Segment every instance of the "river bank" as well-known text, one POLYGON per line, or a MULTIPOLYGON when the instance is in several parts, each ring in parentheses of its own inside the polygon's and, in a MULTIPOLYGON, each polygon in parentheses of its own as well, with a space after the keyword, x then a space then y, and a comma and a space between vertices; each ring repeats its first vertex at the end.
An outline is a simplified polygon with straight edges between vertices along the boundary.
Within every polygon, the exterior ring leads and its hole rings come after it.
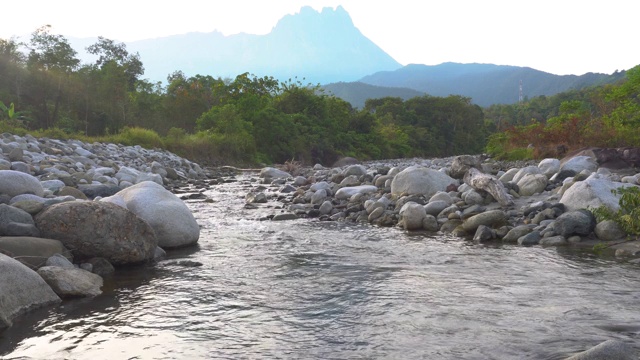
MULTIPOLYGON (((346 165, 339 167, 290 168, 292 174, 271 167, 248 173, 242 187, 227 195, 244 199, 242 214, 251 221, 275 223, 303 218, 315 219, 323 223, 371 224, 383 231, 387 227, 413 234, 459 237, 480 244, 516 244, 527 246, 591 247, 598 242, 618 243, 625 236, 611 224, 601 224, 581 208, 600 202, 615 205, 609 190, 614 186, 632 186, 638 183, 637 175, 608 171, 589 156, 578 156, 572 162, 549 159, 538 163, 505 164, 478 156, 441 159, 404 159, 346 165), (501 184, 511 200, 500 204, 490 192, 465 183, 464 176, 472 166, 501 184)), ((85 144, 78 142, 16 137, 5 133, 0 144, 5 160, 0 162, 0 183, 5 204, 0 223, 0 245, 4 244, 3 264, 17 280, 10 284, 3 278, 3 295, 25 285, 25 270, 11 258, 22 260, 38 270, 37 276, 44 278, 45 269, 60 264, 50 258, 100 277, 111 276, 99 269, 108 268, 99 258, 116 267, 148 261, 162 262, 165 250, 197 245, 202 225, 193 219, 192 210, 184 207, 183 201, 215 206, 215 201, 206 195, 212 188, 239 181, 234 175, 243 171, 231 168, 205 169, 196 164, 166 152, 108 144, 85 144), (110 246, 93 253, 82 252, 83 241, 90 237, 143 239, 149 231, 157 235, 116 254, 109 254, 110 246), (58 233, 46 227, 46 223, 65 224, 58 233), (43 216, 54 208, 62 209, 57 217, 43 216), (88 222, 84 214, 106 213, 88 222), (69 245, 69 233, 75 234, 80 241, 69 245), (48 253, 42 253, 43 239, 50 238, 46 245, 48 253), (117 208, 124 208, 135 214, 119 214, 117 208), (16 254, 17 249, 28 252, 16 254)), ((45 291, 30 293, 37 301, 16 306, 2 316, 5 326, 25 311, 59 301, 45 288, 54 286, 32 277, 29 288, 45 291)), ((635 261, 638 245, 632 241, 611 246, 608 250, 622 261, 635 261)), ((89 287, 79 293, 72 292, 67 296, 100 296, 102 280, 92 277, 89 287)), ((74 276, 68 283, 76 285, 84 281, 74 276)))

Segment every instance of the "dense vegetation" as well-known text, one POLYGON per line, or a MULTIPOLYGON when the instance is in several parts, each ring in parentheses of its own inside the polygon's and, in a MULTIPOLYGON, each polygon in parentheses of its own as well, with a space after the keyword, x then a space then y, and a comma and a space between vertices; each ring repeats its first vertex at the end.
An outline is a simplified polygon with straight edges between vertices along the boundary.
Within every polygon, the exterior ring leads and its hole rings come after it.
POLYGON ((360 111, 338 98, 323 94, 317 86, 309 86, 297 81, 280 82, 271 77, 257 77, 244 72, 232 80, 200 75, 188 77, 178 70, 168 75, 166 85, 143 80, 144 66, 138 54, 130 54, 124 44, 102 38, 86 49, 97 58, 93 64, 82 64, 65 37, 51 33, 47 26, 34 31, 27 44, 18 43, 14 38, 0 41, 0 130, 60 137, 78 137, 88 140, 110 141, 154 147, 164 147, 195 160, 231 163, 282 162, 293 159, 309 164, 318 163, 329 164, 341 156, 375 159, 419 156, 429 157, 482 152, 489 141, 489 150, 497 155, 510 156, 531 144, 538 148, 564 144, 570 147, 585 145, 636 145, 640 142, 638 85, 640 81, 640 69, 629 70, 627 82, 534 99, 518 105, 496 105, 483 110, 468 98, 460 96, 435 97, 426 95, 405 100, 393 96, 367 100, 360 111))

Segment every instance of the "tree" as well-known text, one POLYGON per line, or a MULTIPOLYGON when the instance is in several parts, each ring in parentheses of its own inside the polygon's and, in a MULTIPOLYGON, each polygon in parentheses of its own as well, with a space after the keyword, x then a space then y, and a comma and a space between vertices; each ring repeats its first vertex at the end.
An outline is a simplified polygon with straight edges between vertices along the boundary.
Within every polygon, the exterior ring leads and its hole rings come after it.
POLYGON ((28 45, 29 51, 27 65, 34 80, 31 94, 39 100, 40 111, 39 116, 42 125, 46 128, 54 125, 57 119, 66 84, 70 75, 78 66, 80 62, 76 57, 77 53, 70 45, 64 36, 51 34, 51 25, 46 25, 37 29, 32 35, 28 45))

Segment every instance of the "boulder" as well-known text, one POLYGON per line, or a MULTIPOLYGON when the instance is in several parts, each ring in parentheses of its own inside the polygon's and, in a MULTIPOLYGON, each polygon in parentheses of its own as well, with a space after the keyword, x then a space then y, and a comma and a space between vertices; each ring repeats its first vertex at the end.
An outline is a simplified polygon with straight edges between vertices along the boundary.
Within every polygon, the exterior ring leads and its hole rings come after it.
POLYGON ((122 189, 120 187, 114 184, 89 184, 85 185, 79 185, 78 188, 87 198, 92 199, 99 197, 106 197, 111 196, 115 194, 122 189))
POLYGON ((461 156, 456 156, 453 160, 450 168, 449 175, 453 178, 458 179, 462 179, 467 171, 472 167, 482 170, 481 161, 480 156, 463 155, 461 156))
POLYGON ((54 266, 69 269, 71 269, 76 268, 75 267, 71 261, 66 257, 60 254, 54 254, 47 259, 44 266, 54 266))
POLYGON ((462 225, 463 229, 468 233, 474 233, 480 225, 484 225, 493 228, 503 225, 506 221, 506 215, 504 211, 500 210, 491 210, 472 216, 464 221, 462 225))
MULTIPOLYGON (((95 257, 87 260, 87 263, 92 265, 92 272, 102 277, 108 276, 114 273, 115 269, 111 263, 107 259, 99 257, 95 257)), ((156 253, 158 249, 163 250, 156 246, 156 253)), ((154 258, 156 258, 158 254, 154 254, 154 258)))
POLYGON ((359 186, 347 187, 341 188, 336 192, 335 197, 336 199, 341 200, 348 199, 352 196, 358 194, 363 194, 376 192, 379 189, 373 185, 361 185, 359 186))
POLYGON ((103 280, 100 276, 79 268, 66 268, 55 266, 46 266, 39 269, 37 272, 52 289, 56 294, 62 298, 79 297, 87 297, 100 295, 102 293, 101 288, 103 284, 103 280))
POLYGON ((436 201, 431 201, 425 205, 424 206, 426 213, 430 215, 436 216, 440 213, 445 209, 451 205, 451 203, 443 200, 434 200, 436 201))
POLYGON ((419 230, 423 228, 423 221, 427 215, 425 210, 423 206, 414 202, 408 202, 401 208, 399 213, 401 221, 405 230, 419 230))
POLYGON ((354 158, 350 157, 344 157, 334 162, 335 163, 331 166, 335 168, 338 167, 343 167, 343 166, 359 164, 361 162, 360 161, 354 158))
POLYGON ((262 169, 261 169, 259 177, 264 178, 273 179, 278 178, 288 178, 292 175, 284 171, 271 167, 266 167, 262 169))
POLYGON ((0 253, 0 291, 0 329, 11 326, 11 321, 17 316, 30 310, 40 307, 60 302, 61 300, 50 287, 37 273, 18 261, 0 253))
MULTIPOLYGON (((200 233, 200 228, 189 208, 175 195, 156 183, 147 181, 129 187, 116 194, 115 198, 121 198, 125 203, 127 208, 150 225, 157 237, 157 245, 164 248, 170 248, 191 245, 197 243, 200 233)), ((107 198, 102 201, 111 201, 107 198)))
POLYGON ((553 223, 553 229, 556 234, 563 236, 566 238, 572 235, 580 235, 585 236, 590 234, 594 229, 596 225, 596 221, 595 218, 591 212, 587 210, 582 209, 580 210, 567 212, 559 216, 553 223))
POLYGON ((598 238, 603 241, 612 241, 624 239, 627 235, 625 231, 613 220, 606 220, 597 224, 594 230, 595 233, 598 238))
POLYGON ((573 355, 565 360, 638 360, 638 351, 634 349, 634 347, 628 344, 618 340, 607 340, 594 347, 580 353, 573 355))
POLYGON ((525 174, 517 183, 519 190, 519 194, 522 196, 530 196, 544 191, 548 183, 548 179, 546 175, 542 174, 525 174))
POLYGON ((622 187, 629 187, 634 185, 615 182, 603 179, 599 179, 594 177, 589 177, 588 179, 576 183, 564 192, 560 202, 564 204, 568 210, 572 210, 585 209, 589 207, 598 207, 602 205, 609 207, 611 210, 616 211, 619 209, 619 202, 620 196, 612 193, 612 190, 622 187))
POLYGON ((581 173, 584 169, 590 172, 594 172, 597 170, 598 166, 597 162, 594 157, 584 155, 567 158, 561 161, 561 167, 560 171, 572 171, 576 173, 581 173))
POLYGON ((114 264, 121 265, 145 262, 153 258, 154 251, 157 244, 157 239, 153 229, 142 219, 132 212, 114 204, 103 202, 78 201, 58 204, 51 206, 37 215, 35 219, 36 225, 40 230, 43 237, 60 240, 68 249, 72 250, 73 257, 79 260, 95 257, 104 257, 114 264))
POLYGON ((523 178, 527 175, 530 175, 541 174, 541 172, 538 166, 528 166, 523 168, 522 168, 516 173, 511 181, 516 184, 523 178))
POLYGON ((439 171, 428 168, 417 166, 411 166, 397 174, 393 179, 391 185, 391 190, 392 194, 397 196, 405 194, 408 195, 423 195, 428 198, 440 191, 445 191, 450 184, 458 184, 458 181, 439 171))
POLYGON ((507 234, 501 239, 505 242, 515 242, 520 238, 531 232, 533 229, 531 226, 527 225, 520 225, 513 228, 507 232, 507 234))
POLYGON ((351 176, 355 176, 359 178, 359 177, 364 175, 367 173, 367 169, 364 166, 360 165, 352 165, 347 167, 343 173, 345 177, 351 176))
POLYGON ((23 194, 33 194, 40 197, 44 196, 44 190, 39 180, 31 175, 22 172, 11 170, 0 170, 0 194, 5 194, 12 197, 23 194))
POLYGON ((0 249, 12 253, 18 260, 31 268, 36 269, 44 265, 48 258, 56 254, 62 254, 71 260, 72 258, 71 253, 59 240, 22 236, 16 237, 8 236, 4 236, 0 238, 0 249))
POLYGON ((550 178, 559 171, 560 171, 560 160, 553 158, 548 158, 540 161, 538 165, 539 171, 549 179, 550 178))

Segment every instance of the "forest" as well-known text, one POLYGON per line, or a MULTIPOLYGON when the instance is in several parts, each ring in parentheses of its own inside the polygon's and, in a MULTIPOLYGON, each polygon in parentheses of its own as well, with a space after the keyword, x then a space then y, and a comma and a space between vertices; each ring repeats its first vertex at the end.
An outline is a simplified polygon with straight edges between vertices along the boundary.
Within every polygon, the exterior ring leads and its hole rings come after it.
POLYGON ((81 63, 65 36, 53 34, 47 25, 33 32, 28 42, 20 42, 15 39, 0 39, 0 131, 63 138, 78 138, 89 141, 107 141, 166 148, 179 154, 208 164, 255 163, 282 163, 289 160, 329 165, 342 156, 352 156, 363 160, 411 157, 436 157, 487 152, 502 158, 544 156, 542 149, 562 145, 572 148, 582 146, 637 146, 640 142, 640 68, 627 71, 627 78, 619 83, 564 93, 549 97, 537 97, 515 105, 494 105, 483 109, 466 97, 451 95, 446 97, 422 96, 405 100, 393 97, 367 100, 363 109, 356 109, 344 100, 324 94, 318 85, 305 84, 303 79, 292 79, 282 82, 268 76, 260 77, 247 73, 240 74, 233 79, 203 75, 187 76, 178 70, 168 75, 166 83, 144 80, 144 65, 138 54, 129 53, 125 45, 102 37, 86 49, 97 60, 89 64, 81 63))

